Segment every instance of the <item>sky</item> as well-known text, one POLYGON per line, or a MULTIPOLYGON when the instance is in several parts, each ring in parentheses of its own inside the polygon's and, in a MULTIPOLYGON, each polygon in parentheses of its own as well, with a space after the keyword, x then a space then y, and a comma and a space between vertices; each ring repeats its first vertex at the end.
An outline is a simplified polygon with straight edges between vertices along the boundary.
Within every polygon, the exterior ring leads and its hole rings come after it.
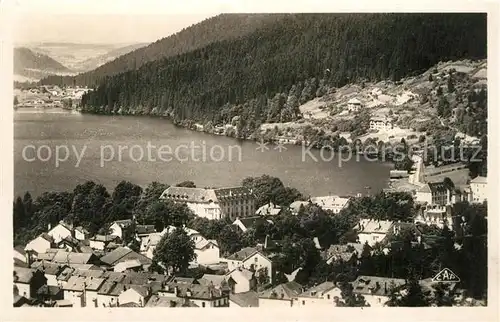
POLYGON ((130 14, 22 14, 16 16, 12 37, 15 43, 52 42, 93 43, 134 43, 153 42, 161 38, 165 37, 212 16, 212 14, 166 14, 158 15, 142 14, 138 15, 130 14))

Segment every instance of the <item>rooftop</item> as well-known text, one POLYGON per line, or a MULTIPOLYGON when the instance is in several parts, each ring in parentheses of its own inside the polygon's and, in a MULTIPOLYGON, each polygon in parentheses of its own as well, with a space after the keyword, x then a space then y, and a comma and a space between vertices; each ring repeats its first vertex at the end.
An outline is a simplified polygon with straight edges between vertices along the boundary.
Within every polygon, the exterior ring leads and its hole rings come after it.
POLYGON ((259 305, 259 299, 258 295, 259 294, 254 291, 250 291, 241 293, 234 294, 230 294, 229 299, 241 307, 258 307, 259 305))
POLYGON ((226 259, 231 260, 235 260, 242 261, 248 257, 252 255, 258 251, 256 248, 250 247, 246 247, 235 253, 231 255, 226 259))
POLYGON ((394 223, 391 221, 376 220, 368 219, 361 219, 357 226, 354 228, 358 230, 358 233, 377 233, 384 234, 388 233, 394 223))
POLYGON ((404 279, 390 278, 374 276, 359 276, 355 281, 351 283, 353 287, 353 292, 357 294, 375 295, 379 295, 388 296, 390 293, 392 287, 400 287, 406 284, 406 282, 404 279))
POLYGON ((29 284, 36 273, 35 269, 20 267, 15 266, 14 269, 14 282, 19 283, 29 284))
POLYGON ((259 298, 278 299, 285 300, 289 300, 295 298, 303 292, 303 287, 298 283, 293 281, 291 282, 285 283, 278 285, 275 287, 264 291, 259 293, 259 298))
POLYGON ((298 296, 300 297, 304 297, 321 298, 324 294, 325 293, 335 288, 336 288, 335 282, 327 281, 323 283, 313 287, 303 292, 298 296))
POLYGON ((487 182, 487 177, 477 176, 477 177, 471 180, 470 183, 479 184, 486 184, 487 182))

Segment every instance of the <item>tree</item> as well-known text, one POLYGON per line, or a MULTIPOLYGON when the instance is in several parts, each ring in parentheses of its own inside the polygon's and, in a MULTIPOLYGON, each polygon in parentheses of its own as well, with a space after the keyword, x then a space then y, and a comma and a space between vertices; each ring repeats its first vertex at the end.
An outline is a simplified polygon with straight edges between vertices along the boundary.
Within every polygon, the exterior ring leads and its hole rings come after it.
POLYGON ((158 202, 159 199, 163 192, 168 188, 167 184, 160 183, 155 181, 149 184, 144 190, 141 196, 135 206, 133 212, 137 215, 137 219, 139 223, 145 224, 144 219, 145 221, 146 212, 149 206, 154 203, 158 202))
POLYGON ((25 207, 21 198, 22 197, 17 197, 14 203, 13 212, 13 219, 14 231, 18 230, 26 225, 26 220, 25 207))
POLYGON ((340 286, 342 299, 337 299, 336 304, 337 306, 342 307, 368 307, 369 305, 363 296, 353 293, 353 287, 350 283, 346 282, 344 282, 340 284, 340 286))
POLYGON ((15 106, 17 106, 19 103, 17 95, 15 97, 14 95, 13 104, 15 106))
POLYGON ((177 184, 176 187, 183 187, 192 188, 196 188, 196 186, 194 182, 192 181, 184 181, 182 182, 177 184))
MULTIPOLYGON (((177 228, 163 236, 159 242, 154 252, 152 261, 155 263, 155 266, 164 266, 170 274, 185 274, 189 266, 189 263, 195 259, 194 247, 195 248, 194 243, 184 230, 185 229, 177 228)), ((155 268, 159 271, 158 267, 155 268)))
POLYGON ((451 285, 447 283, 438 283, 432 287, 434 288, 434 293, 431 302, 434 305, 440 307, 446 306, 448 307, 455 306, 456 302, 455 298, 456 294, 452 289, 451 285))

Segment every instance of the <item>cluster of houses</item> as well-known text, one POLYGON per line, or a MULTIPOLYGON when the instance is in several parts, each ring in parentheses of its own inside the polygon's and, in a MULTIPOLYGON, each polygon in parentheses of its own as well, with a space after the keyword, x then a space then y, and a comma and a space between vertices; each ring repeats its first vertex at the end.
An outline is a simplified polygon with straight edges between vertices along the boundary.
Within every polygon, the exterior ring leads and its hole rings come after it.
MULTIPOLYGON (((167 227, 161 232, 156 232, 153 227, 136 225, 130 220, 121 220, 111 224, 109 237, 89 238, 81 227, 74 228, 63 222, 37 237, 23 248, 14 247, 14 306, 97 307, 263 307, 284 306, 291 307, 337 305, 341 292, 339 286, 329 281, 306 290, 294 280, 300 268, 286 276, 289 282, 262 290, 256 286, 264 279, 264 285, 272 285, 276 272, 272 243, 266 238, 265 244, 245 248, 225 258, 220 257, 217 241, 205 239, 199 232, 188 228, 167 227), (196 245, 196 258, 192 264, 212 267, 214 274, 206 274, 199 278, 157 274, 149 271, 153 251, 161 235, 175 229, 184 229, 196 245), (129 234, 141 240, 140 251, 136 252, 119 242, 129 234), (90 245, 90 240, 98 240, 99 244, 90 245)), ((343 245, 332 245, 327 249, 321 249, 322 258, 329 264, 342 259, 345 263, 357 263, 366 243, 370 246, 383 245, 391 235, 397 234, 404 223, 363 219, 353 229, 357 235, 357 242, 343 245)), ((405 284, 403 280, 371 276, 360 276, 353 284, 354 293, 363 295, 371 306, 384 306, 389 294, 386 288, 405 284)), ((258 223, 241 220, 234 225, 246 230, 258 223)))
POLYGON ((18 103, 20 107, 72 107, 76 107, 79 103, 83 95, 90 90, 86 87, 66 87, 62 88, 56 85, 43 85, 25 90, 25 95, 27 99, 22 100, 18 103))
MULTIPOLYGON (((289 282, 276 285, 276 246, 279 242, 266 237, 264 243, 242 249, 225 257, 221 256, 217 240, 205 238, 199 231, 185 227, 168 226, 158 232, 153 225, 138 225, 134 219, 113 221, 108 227, 107 234, 91 236, 83 227, 75 227, 63 221, 38 236, 23 247, 14 247, 14 306, 101 307, 219 307, 286 306, 290 307, 336 305, 340 297, 339 286, 331 282, 326 282, 307 290, 293 280, 301 268, 285 275, 289 282), (184 229, 195 245, 195 257, 191 263, 191 267, 205 266, 212 274, 206 274, 199 278, 152 273, 150 268, 155 250, 162 237, 176 229, 184 229), (123 242, 134 239, 139 243, 138 249, 123 242)), ((234 218, 233 225, 244 232, 263 224, 273 225, 272 217, 281 213, 282 208, 271 203, 254 210, 254 200, 252 191, 242 187, 218 189, 207 189, 174 187, 165 190, 160 198, 186 203, 198 216, 211 219, 234 218)), ((399 234, 402 229, 412 229, 417 239, 413 242, 422 244, 428 249, 433 247, 433 238, 424 234, 418 224, 439 224, 444 221, 438 207, 433 213, 429 208, 412 223, 363 219, 351 230, 355 235, 355 241, 340 245, 333 245, 325 249, 315 237, 314 242, 324 260, 329 264, 341 260, 354 265, 358 262, 365 247, 371 250, 378 248, 386 252, 397 246, 391 237, 399 234)), ((371 306, 384 306, 389 295, 387 288, 405 284, 402 280, 373 276, 361 276, 352 283, 354 292, 363 295, 371 306)), ((337 214, 350 203, 350 197, 326 196, 312 198, 308 201, 296 201, 289 207, 293 215, 297 215, 304 205, 311 203, 337 214)))

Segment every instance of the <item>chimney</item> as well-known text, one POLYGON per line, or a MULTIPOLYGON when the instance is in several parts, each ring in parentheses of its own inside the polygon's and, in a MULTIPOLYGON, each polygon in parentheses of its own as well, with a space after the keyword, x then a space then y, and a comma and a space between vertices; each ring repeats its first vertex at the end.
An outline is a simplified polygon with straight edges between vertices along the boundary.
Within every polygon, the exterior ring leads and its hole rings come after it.
POLYGON ((266 235, 264 243, 264 249, 267 249, 268 247, 268 241, 269 235, 266 235))

